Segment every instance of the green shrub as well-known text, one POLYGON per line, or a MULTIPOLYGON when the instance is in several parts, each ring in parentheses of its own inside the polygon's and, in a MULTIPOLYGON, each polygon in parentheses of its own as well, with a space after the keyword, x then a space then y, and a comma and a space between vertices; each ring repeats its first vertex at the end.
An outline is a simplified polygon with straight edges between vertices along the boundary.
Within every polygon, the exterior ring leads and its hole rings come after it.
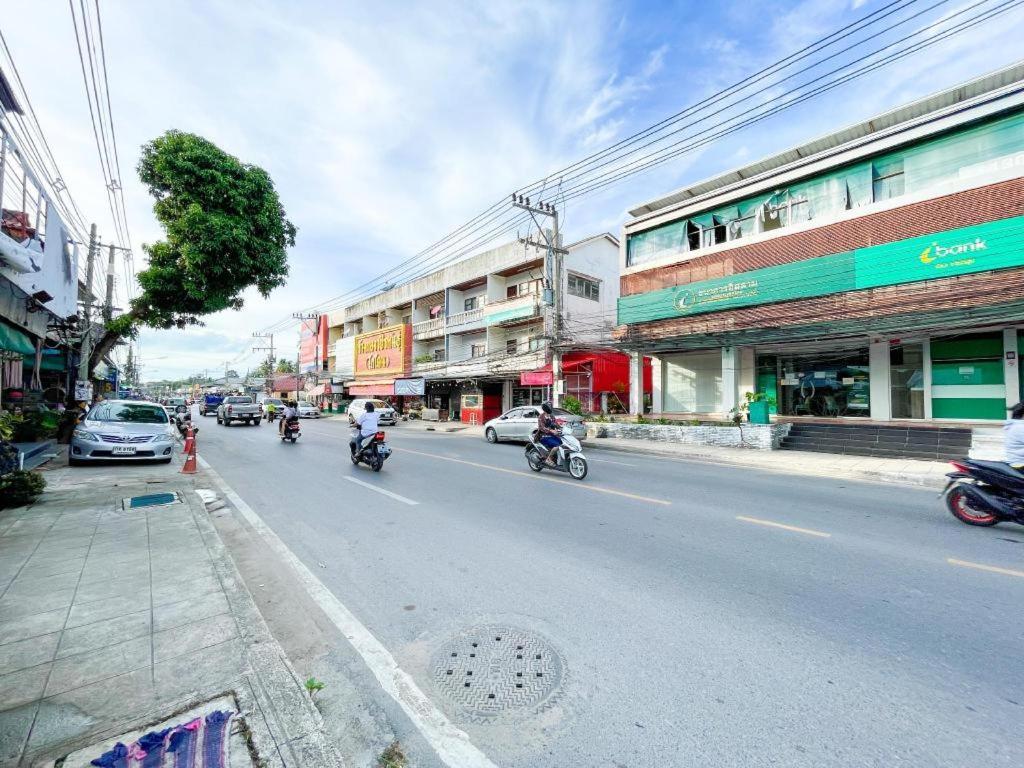
POLYGON ((32 502, 43 492, 46 482, 42 475, 30 471, 16 470, 0 478, 0 506, 5 507, 23 506, 32 502))
POLYGON ((562 400, 561 407, 573 414, 583 416, 583 406, 580 400, 572 396, 566 395, 562 400))
POLYGON ((53 437, 56 433, 59 419, 55 413, 49 412, 42 413, 37 412, 10 416, 10 424, 13 442, 34 442, 38 440, 53 437))

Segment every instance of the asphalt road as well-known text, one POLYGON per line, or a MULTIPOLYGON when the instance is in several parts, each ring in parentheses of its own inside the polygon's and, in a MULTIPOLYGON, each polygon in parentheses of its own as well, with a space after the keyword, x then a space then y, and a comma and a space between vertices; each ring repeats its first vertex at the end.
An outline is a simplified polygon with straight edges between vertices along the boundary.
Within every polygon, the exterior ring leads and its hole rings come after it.
MULTIPOLYGON (((283 446, 272 431, 277 425, 219 427, 201 419, 200 453, 392 655, 460 729, 498 766, 1021 766, 1024 762, 1020 725, 1024 710, 1024 530, 1008 525, 979 530, 955 522, 930 490, 740 470, 730 467, 592 450, 587 480, 529 472, 520 445, 491 445, 463 435, 421 432, 404 425, 387 430, 395 452, 378 475, 347 460, 348 429, 341 421, 304 421, 301 442, 283 446), (481 625, 538 634, 549 641, 565 666, 561 682, 539 710, 509 710, 495 717, 468 717, 434 679, 434 665, 452 638, 481 625)), ((440 764, 396 707, 380 702, 420 766, 440 764)), ((363 681, 364 698, 388 698, 363 681)))

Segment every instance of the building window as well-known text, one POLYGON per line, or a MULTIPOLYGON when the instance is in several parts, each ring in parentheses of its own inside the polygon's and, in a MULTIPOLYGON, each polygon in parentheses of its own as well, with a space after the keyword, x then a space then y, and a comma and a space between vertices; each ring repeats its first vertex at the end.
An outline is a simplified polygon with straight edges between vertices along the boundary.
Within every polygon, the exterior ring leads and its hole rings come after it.
POLYGON ((477 309, 479 305, 479 297, 471 297, 465 299, 464 304, 464 311, 469 311, 477 309))
POLYGON ((537 351, 543 348, 544 340, 540 336, 529 337, 528 343, 528 347, 531 352, 537 351))
POLYGON ((470 350, 470 358, 483 358, 486 354, 486 344, 472 344, 470 350))
POLYGON ((506 287, 506 298, 513 298, 540 293, 542 280, 538 279, 534 279, 515 284, 511 284, 506 287))
POLYGON ((595 301, 600 301, 600 285, 598 281, 591 280, 574 274, 568 274, 568 294, 595 301))
POLYGON ((518 339, 513 338, 506 340, 506 354, 512 355, 517 353, 519 344, 518 339))
POLYGON ((902 158, 875 161, 872 165, 872 183, 873 201, 878 202, 888 200, 903 195, 905 188, 904 163, 902 158))
POLYGON ((433 360, 436 362, 445 362, 445 350, 442 348, 433 350, 433 360))

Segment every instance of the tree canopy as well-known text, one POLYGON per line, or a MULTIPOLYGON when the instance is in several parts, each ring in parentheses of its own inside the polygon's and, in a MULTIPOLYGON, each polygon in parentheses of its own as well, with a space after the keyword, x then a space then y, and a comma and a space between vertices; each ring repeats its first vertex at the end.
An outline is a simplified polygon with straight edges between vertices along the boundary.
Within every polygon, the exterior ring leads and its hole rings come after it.
POLYGON ((165 233, 164 240, 142 246, 150 262, 137 276, 141 291, 127 313, 109 323, 107 333, 94 351, 90 362, 98 363, 120 336, 133 335, 140 325, 163 329, 200 324, 203 316, 226 309, 241 309, 245 290, 254 286, 265 297, 284 283, 288 272, 287 249, 295 244, 296 227, 288 220, 270 176, 261 167, 244 163, 198 135, 171 130, 143 146, 137 170, 155 200, 153 210, 165 233))
POLYGON ((278 360, 276 367, 276 373, 295 373, 296 371, 295 363, 287 359, 282 358, 278 360))

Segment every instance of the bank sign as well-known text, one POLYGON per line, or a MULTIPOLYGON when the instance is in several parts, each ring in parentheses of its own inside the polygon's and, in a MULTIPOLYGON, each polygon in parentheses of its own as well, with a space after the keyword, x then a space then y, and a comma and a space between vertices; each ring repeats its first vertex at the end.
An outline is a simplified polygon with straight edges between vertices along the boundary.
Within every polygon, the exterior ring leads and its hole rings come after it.
POLYGON ((1024 216, 998 221, 741 273, 733 276, 702 281, 619 298, 617 321, 621 324, 639 323, 839 293, 856 290, 922 281, 1024 265, 1024 216))
POLYGON ((406 324, 386 328, 357 335, 354 340, 354 373, 356 378, 377 378, 401 376, 407 372, 411 363, 411 326, 406 324))

